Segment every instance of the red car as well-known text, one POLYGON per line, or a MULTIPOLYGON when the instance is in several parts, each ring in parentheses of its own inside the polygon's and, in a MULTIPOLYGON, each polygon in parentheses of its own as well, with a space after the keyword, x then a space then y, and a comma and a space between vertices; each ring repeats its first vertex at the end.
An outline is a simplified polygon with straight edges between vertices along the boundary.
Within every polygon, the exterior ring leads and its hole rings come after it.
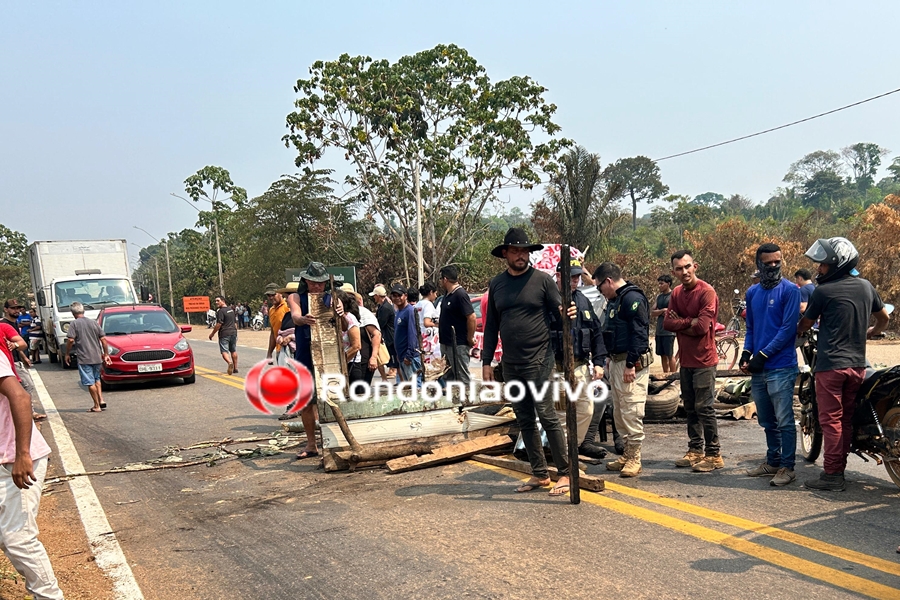
POLYGON ((191 331, 191 326, 178 326, 162 306, 147 304, 108 306, 101 310, 97 319, 100 326, 105 333, 111 359, 111 365, 101 365, 101 386, 107 390, 111 384, 130 382, 142 382, 164 378, 183 378, 185 384, 195 383, 194 361, 192 349, 182 334, 191 331))

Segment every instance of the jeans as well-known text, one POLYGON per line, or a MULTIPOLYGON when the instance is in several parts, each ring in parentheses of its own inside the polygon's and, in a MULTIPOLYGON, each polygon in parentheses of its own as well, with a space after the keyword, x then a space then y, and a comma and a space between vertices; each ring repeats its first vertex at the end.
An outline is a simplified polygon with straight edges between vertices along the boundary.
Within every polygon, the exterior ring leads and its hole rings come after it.
POLYGON ((816 394, 820 425, 823 432, 824 459, 823 464, 825 474, 844 473, 852 438, 852 419, 856 404, 856 395, 865 378, 865 368, 846 368, 815 373, 816 394))
POLYGON ((569 470, 565 434, 555 411, 553 397, 548 384, 547 392, 543 398, 537 400, 529 387, 527 382, 533 382, 538 389, 549 380, 554 363, 552 353, 548 352, 543 359, 532 364, 515 364, 503 363, 502 368, 505 381, 521 381, 525 386, 525 393, 522 400, 512 403, 517 422, 529 459, 534 477, 540 479, 548 479, 549 473, 540 437, 536 425, 535 412, 547 436, 554 463, 560 476, 568 476, 569 470))
POLYGON ((410 360, 410 364, 406 364, 406 360, 400 360, 399 363, 398 383, 402 381, 417 381, 417 387, 421 387, 423 378, 420 373, 417 377, 417 372, 421 370, 421 357, 415 357, 410 360))
POLYGON ((689 449, 698 452, 702 452, 705 444, 707 456, 718 456, 720 451, 715 411, 713 407, 715 396, 715 379, 716 367, 690 368, 681 366, 680 371, 681 394, 687 417, 687 427, 689 438, 689 449))
POLYGON ((753 374, 751 379, 752 397, 756 406, 759 425, 764 428, 767 446, 766 464, 776 467, 794 469, 795 463, 797 433, 793 409, 793 392, 798 372, 798 367, 786 367, 778 369, 765 370, 761 373, 753 374))
POLYGON ((469 357, 469 347, 466 345, 454 345, 440 344, 440 349, 441 353, 447 360, 450 366, 450 370, 444 375, 444 379, 448 381, 459 381, 468 386, 470 380, 469 357))

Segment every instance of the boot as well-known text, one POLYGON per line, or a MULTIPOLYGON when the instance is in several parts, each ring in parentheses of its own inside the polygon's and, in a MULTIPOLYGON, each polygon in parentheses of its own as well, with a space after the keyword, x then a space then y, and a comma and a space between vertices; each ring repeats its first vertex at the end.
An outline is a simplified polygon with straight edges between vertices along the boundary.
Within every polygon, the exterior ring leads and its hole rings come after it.
POLYGON ((625 465, 628 459, 627 454, 623 451, 622 455, 617 457, 612 461, 606 463, 606 469, 612 471, 621 471, 625 465))
POLYGON ((620 477, 634 477, 638 475, 642 472, 641 455, 641 445, 629 443, 626 447, 625 452, 626 461, 624 465, 620 470, 620 477))

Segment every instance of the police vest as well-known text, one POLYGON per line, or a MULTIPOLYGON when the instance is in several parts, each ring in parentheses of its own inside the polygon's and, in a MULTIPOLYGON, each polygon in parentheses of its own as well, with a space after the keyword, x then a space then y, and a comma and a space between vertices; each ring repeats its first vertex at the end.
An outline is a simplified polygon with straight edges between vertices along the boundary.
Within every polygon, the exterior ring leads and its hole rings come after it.
MULTIPOLYGON (((577 290, 573 290, 572 298, 576 306, 576 316, 570 325, 573 339, 573 356, 576 361, 587 360, 591 358, 591 330, 588 325, 589 320, 597 318, 593 311, 593 307, 584 294, 577 290)), ((551 322, 550 341, 556 360, 562 360, 563 352, 563 336, 561 320, 556 319, 551 322)))
MULTIPOLYGON (((633 284, 627 282, 615 299, 608 302, 605 312, 606 318, 605 328, 603 334, 607 350, 611 355, 629 351, 633 334, 632 320, 622 318, 619 313, 623 310, 635 311, 641 302, 649 303, 643 291, 633 284)), ((647 349, 638 349, 642 351, 647 349)))

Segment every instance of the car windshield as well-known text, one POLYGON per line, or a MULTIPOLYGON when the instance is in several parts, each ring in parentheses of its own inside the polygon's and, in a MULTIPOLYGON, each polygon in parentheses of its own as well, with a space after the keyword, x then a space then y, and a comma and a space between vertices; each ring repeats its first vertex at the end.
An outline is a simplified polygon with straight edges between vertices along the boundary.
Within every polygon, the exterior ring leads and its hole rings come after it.
POLYGON ((77 301, 82 303, 86 309, 94 309, 117 304, 134 304, 135 300, 130 282, 122 279, 91 279, 60 282, 55 285, 55 294, 57 307, 60 312, 70 312, 70 304, 77 301))
POLYGON ((146 311, 137 310, 133 311, 105 314, 102 320, 102 327, 105 335, 126 335, 140 333, 174 333, 180 330, 168 313, 161 311, 146 311))

